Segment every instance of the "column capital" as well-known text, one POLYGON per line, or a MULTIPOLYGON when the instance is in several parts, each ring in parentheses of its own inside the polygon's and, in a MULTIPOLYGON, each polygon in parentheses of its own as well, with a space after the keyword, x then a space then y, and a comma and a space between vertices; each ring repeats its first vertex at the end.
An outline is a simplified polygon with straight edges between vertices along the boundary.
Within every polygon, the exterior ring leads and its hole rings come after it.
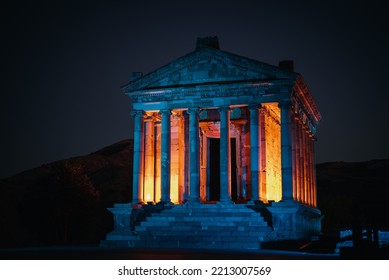
POLYGON ((226 112, 231 111, 231 109, 229 105, 223 105, 219 107, 218 110, 220 112, 226 112))
POLYGON ((200 112, 200 108, 196 107, 190 107, 192 108, 188 108, 186 111, 187 113, 191 115, 192 114, 198 114, 200 112))
POLYGON ((173 113, 171 114, 173 119, 176 120, 178 120, 182 118, 182 114, 180 113, 173 113))
POLYGON ((135 117, 142 117, 144 115, 144 111, 142 110, 132 110, 131 112, 131 116, 133 117, 137 116, 135 117))
POLYGON ((248 106, 249 110, 261 109, 262 108, 262 104, 260 103, 250 103, 248 106))
POLYGON ((162 115, 168 115, 168 116, 172 115, 172 113, 170 109, 163 109, 159 111, 159 114, 162 115))
POLYGON ((292 102, 289 100, 283 100, 278 103, 278 107, 282 109, 283 108, 290 108, 292 106, 292 102))
POLYGON ((143 115, 144 117, 144 122, 150 122, 154 121, 154 116, 153 115, 149 115, 145 114, 143 115))

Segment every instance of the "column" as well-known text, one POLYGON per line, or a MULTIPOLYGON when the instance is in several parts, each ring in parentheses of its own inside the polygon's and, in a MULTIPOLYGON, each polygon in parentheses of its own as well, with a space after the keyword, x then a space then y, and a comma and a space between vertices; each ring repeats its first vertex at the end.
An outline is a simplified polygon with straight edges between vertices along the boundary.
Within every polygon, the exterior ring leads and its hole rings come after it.
POLYGON ((200 202, 200 165, 199 152, 200 154, 199 145, 199 108, 191 108, 187 110, 189 117, 189 130, 190 152, 190 193, 189 202, 200 202))
POLYGON ((305 203, 305 185, 304 162, 304 145, 303 136, 304 130, 301 122, 299 122, 299 136, 300 156, 300 161, 299 159, 300 166, 299 164, 300 170, 300 202, 305 203))
POLYGON ((265 110, 262 106, 259 110, 259 135, 260 139, 259 152, 259 163, 260 177, 259 181, 260 199, 265 202, 267 202, 266 176, 266 129, 265 110))
POLYGON ((161 193, 162 195, 161 186, 161 122, 157 120, 154 124, 155 130, 155 137, 154 135, 155 141, 155 157, 154 166, 155 170, 154 179, 155 179, 154 184, 155 189, 154 190, 155 197, 154 198, 156 202, 162 201, 161 200, 161 193))
POLYGON ((251 173, 251 201, 259 201, 259 144, 258 121, 258 104, 249 104, 250 118, 250 151, 251 173))
POLYGON ((315 190, 314 181, 315 183, 314 171, 315 167, 314 162, 314 150, 313 152, 314 138, 312 134, 311 133, 309 141, 310 143, 310 160, 311 166, 310 173, 311 191, 311 206, 314 207, 315 207, 315 190))
POLYGON ((145 128, 144 139, 145 137, 144 146, 144 152, 145 156, 144 165, 144 183, 143 194, 144 192, 143 198, 145 202, 154 201, 154 123, 153 116, 149 115, 144 119, 145 124, 145 128))
POLYGON ((307 145, 306 140, 306 133, 304 123, 302 126, 302 150, 303 168, 303 203, 307 204, 308 202, 308 185, 307 176, 308 178, 307 169, 307 156, 306 149, 307 145))
POLYGON ((308 130, 306 130, 305 133, 305 144, 306 162, 306 171, 307 191, 307 205, 310 205, 310 167, 309 150, 309 143, 308 130))
POLYGON ((170 145, 170 122, 171 110, 161 110, 160 113, 162 117, 161 124, 161 190, 162 188, 161 201, 163 203, 170 203, 170 145))
POLYGON ((229 135, 230 115, 230 110, 229 106, 222 106, 219 108, 220 118, 220 202, 225 203, 232 203, 231 198, 229 193, 230 185, 230 139, 229 135))
POLYGON ((309 189, 310 185, 309 178, 309 163, 308 140, 309 140, 308 138, 307 129, 305 125, 304 127, 304 153, 305 161, 304 159, 305 167, 305 190, 306 196, 305 194, 306 199, 305 203, 309 205, 309 189))
POLYGON ((301 202, 301 181, 300 158, 300 129, 299 122, 297 117, 296 116, 294 120, 295 128, 295 154, 296 159, 295 162, 296 173, 295 171, 296 179, 295 177, 296 183, 296 200, 300 202, 301 202))
POLYGON ((313 206, 316 207, 317 207, 317 186, 316 181, 317 183, 316 173, 315 156, 315 139, 313 136, 312 141, 312 149, 313 167, 313 206))
POLYGON ((282 201, 293 200, 292 172, 291 144, 290 133, 290 115, 291 101, 281 102, 279 103, 281 119, 281 156, 282 178, 282 201))
POLYGON ((184 145, 185 153, 184 174, 184 190, 183 201, 188 201, 189 197, 190 189, 190 147, 189 141, 190 143, 189 130, 189 118, 187 112, 183 111, 184 125, 184 145))
POLYGON ((142 137, 143 115, 143 111, 132 111, 132 115, 134 118, 134 140, 133 163, 133 196, 132 203, 136 203, 143 202, 142 197, 143 196, 142 191, 142 167, 141 169, 142 163, 143 152, 142 145, 142 137))
MULTIPOLYGON (((296 201, 298 201, 297 196, 297 179, 296 181, 297 175, 297 162, 296 157, 297 153, 296 136, 296 125, 294 119, 294 118, 292 115, 291 122, 291 128, 290 126, 291 134, 291 143, 292 163, 292 177, 293 195, 293 199, 296 201)), ((292 113, 293 115, 295 114, 293 113, 292 113)))

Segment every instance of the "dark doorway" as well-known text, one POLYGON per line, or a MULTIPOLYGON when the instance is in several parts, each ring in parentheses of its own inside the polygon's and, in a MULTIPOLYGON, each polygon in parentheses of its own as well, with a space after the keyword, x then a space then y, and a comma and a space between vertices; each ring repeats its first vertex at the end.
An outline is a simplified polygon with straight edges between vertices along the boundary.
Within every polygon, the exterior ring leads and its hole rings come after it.
MULTIPOLYGON (((212 201, 216 201, 220 200, 220 138, 209 138, 209 172, 208 177, 209 175, 209 190, 208 194, 209 194, 208 200, 212 201)), ((237 200, 237 182, 236 167, 237 169, 236 160, 236 139, 231 137, 230 141, 231 151, 230 149, 231 157, 231 192, 232 200, 237 200)))
POLYGON ((212 201, 218 201, 220 198, 220 139, 218 138, 210 138, 209 147, 210 156, 209 157, 209 161, 210 166, 209 170, 210 174, 209 173, 210 178, 209 185, 209 200, 212 201))

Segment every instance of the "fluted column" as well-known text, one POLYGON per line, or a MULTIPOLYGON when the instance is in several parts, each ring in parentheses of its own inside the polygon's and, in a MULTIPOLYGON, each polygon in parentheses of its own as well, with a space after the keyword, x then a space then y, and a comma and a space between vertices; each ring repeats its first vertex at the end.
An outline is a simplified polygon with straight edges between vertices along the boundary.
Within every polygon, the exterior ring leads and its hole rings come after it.
POLYGON ((296 168, 295 173, 296 179, 295 177, 296 185, 296 200, 300 202, 301 200, 301 180, 300 155, 300 131, 299 120, 296 116, 294 120, 295 128, 295 136, 294 134, 295 140, 295 168, 296 168))
POLYGON ((145 128, 144 137, 145 138, 144 145, 144 159, 145 157, 144 164, 144 185, 143 189, 144 195, 143 199, 146 203, 146 201, 154 201, 154 123, 153 116, 147 116, 144 120, 145 124, 145 128))
POLYGON ((298 193, 297 188, 297 162, 296 157, 297 153, 296 136, 296 125, 294 119, 294 117, 292 117, 291 120, 291 142, 292 170, 292 175, 293 195, 293 199, 297 201, 298 201, 298 196, 297 198, 298 193))
POLYGON ((190 158, 190 191, 189 202, 200 202, 200 168, 199 151, 200 153, 199 144, 199 108, 191 108, 187 110, 189 117, 189 124, 190 158))
POLYGON ((266 125, 265 110, 262 106, 259 110, 259 142, 260 140, 259 149, 259 163, 260 177, 259 182, 260 200, 265 201, 267 201, 266 177, 266 125))
POLYGON ((183 112, 184 124, 184 143, 185 149, 184 147, 185 153, 184 174, 184 190, 183 201, 187 201, 189 200, 190 188, 190 149, 189 122, 189 117, 186 111, 183 112))
POLYGON ((314 171, 315 167, 314 162, 314 148, 313 150, 314 142, 314 138, 312 134, 311 134, 309 139, 310 145, 310 162, 311 166, 310 170, 311 194, 311 206, 314 207, 315 207, 315 190, 314 181, 315 183, 314 171))
POLYGON ((142 182, 142 160, 143 154, 142 141, 143 111, 132 111, 132 115, 134 118, 134 140, 133 163, 133 196, 132 203, 136 203, 143 202, 142 195, 143 197, 142 182))
POLYGON ((171 201, 170 198, 170 141, 171 135, 170 122, 171 110, 161 110, 160 113, 162 117, 161 124, 161 190, 162 188, 161 201, 163 203, 168 203, 171 201))
POLYGON ((179 160, 178 169, 179 174, 178 179, 179 193, 178 197, 180 202, 184 202, 188 200, 185 196, 186 191, 185 188, 185 165, 186 159, 185 140, 186 142, 185 133, 185 125, 184 112, 180 112, 178 116, 178 156, 179 160))
POLYGON ((305 127, 306 126, 302 125, 302 150, 303 176, 303 203, 307 204, 308 198, 308 193, 307 188, 308 190, 308 186, 307 175, 308 177, 307 170, 307 165, 306 146, 307 146, 306 139, 305 134, 306 136, 305 127))
POLYGON ((249 104, 250 118, 250 151, 251 173, 251 201, 255 201, 259 200, 259 144, 258 121, 258 104, 249 104))
POLYGON ((308 143, 306 127, 304 125, 303 139, 304 137, 304 163, 305 173, 304 171, 305 177, 304 179, 305 183, 305 203, 308 204, 309 204, 309 164, 308 155, 309 157, 308 148, 308 143))
POLYGON ((309 197, 308 201, 308 205, 312 206, 313 201, 312 197, 313 199, 312 178, 312 162, 311 143, 311 139, 310 134, 307 134, 307 146, 308 158, 308 177, 309 191, 308 193, 309 197))
POLYGON ((299 159, 299 163, 300 173, 299 171, 300 179, 300 202, 305 203, 305 180, 304 161, 304 144, 303 137, 304 129, 301 122, 298 123, 299 140, 300 154, 299 159))
POLYGON ((313 206, 316 207, 317 207, 317 182, 316 173, 315 156, 315 139, 313 136, 312 141, 312 149, 313 167, 313 206))
POLYGON ((162 190, 161 189, 161 122, 157 120, 154 124, 155 130, 155 137, 154 135, 155 141, 155 157, 154 166, 155 170, 154 177, 154 181, 155 191, 154 189, 155 197, 155 201, 159 202, 161 199, 162 190))
POLYGON ((230 203, 231 199, 229 191, 230 185, 230 139, 229 135, 230 115, 230 110, 229 106, 219 106, 220 120, 220 202, 230 203))
POLYGON ((292 172, 291 144, 290 133, 290 114, 291 102, 283 102, 279 103, 281 119, 281 155, 282 177, 282 201, 293 200, 292 172))

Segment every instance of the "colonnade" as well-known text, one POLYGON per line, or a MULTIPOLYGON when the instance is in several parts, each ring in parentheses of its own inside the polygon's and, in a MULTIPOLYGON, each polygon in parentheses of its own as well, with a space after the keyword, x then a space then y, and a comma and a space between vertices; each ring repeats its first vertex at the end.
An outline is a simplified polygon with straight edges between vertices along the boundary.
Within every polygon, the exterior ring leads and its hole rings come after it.
POLYGON ((292 146, 294 150, 293 157, 293 188, 294 200, 317 208, 316 187, 316 176, 314 154, 314 144, 315 138, 306 125, 305 126, 299 117, 295 116, 292 122, 292 138, 293 136, 292 146))
MULTIPOLYGON (((152 185, 155 200, 164 203, 171 203, 170 195, 171 151, 171 120, 172 110, 159 110, 160 120, 160 140, 158 133, 154 134, 153 117, 142 111, 133 111, 134 121, 133 186, 133 203, 146 202, 154 199, 144 197, 143 193, 145 185, 152 185), (157 143, 155 151, 153 145, 157 143), (156 150, 160 144, 160 151, 156 150)), ((282 201, 293 200, 316 207, 316 185, 313 152, 313 137, 303 125, 298 118, 293 118, 290 102, 280 102, 278 105, 280 109, 281 157, 282 177, 282 201)), ((185 157, 183 169, 185 178, 185 189, 182 197, 187 198, 189 203, 200 203, 200 165, 199 118, 200 108, 195 107, 182 111, 181 115, 186 121, 189 115, 189 133, 181 130, 179 137, 185 138, 181 153, 185 157)), ((261 178, 264 178, 262 169, 264 157, 259 146, 264 144, 264 130, 262 126, 263 114, 261 104, 249 104, 250 120, 249 126, 250 134, 250 158, 251 180, 251 194, 247 196, 253 201, 260 200, 262 192, 261 187, 261 178)), ((230 106, 222 106, 218 108, 220 120, 220 203, 232 203, 229 190, 231 182, 230 157, 230 106)))

